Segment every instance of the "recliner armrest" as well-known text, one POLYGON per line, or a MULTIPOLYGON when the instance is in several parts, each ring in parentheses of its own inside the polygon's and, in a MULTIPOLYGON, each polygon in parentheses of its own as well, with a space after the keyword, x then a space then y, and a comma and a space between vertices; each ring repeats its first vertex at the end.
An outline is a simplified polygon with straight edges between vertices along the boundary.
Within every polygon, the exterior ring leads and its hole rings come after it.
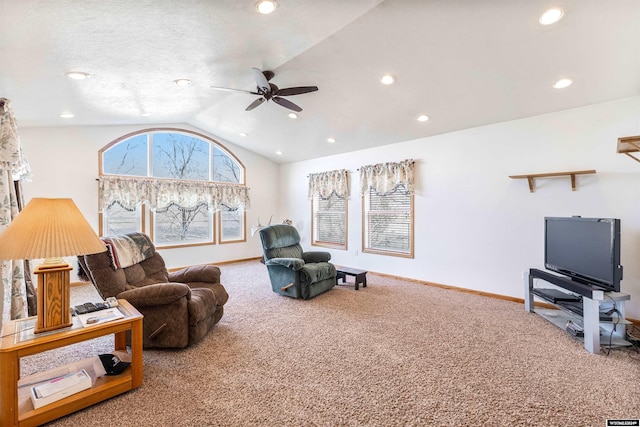
POLYGON ((303 260, 307 263, 327 262, 331 259, 331 255, 329 252, 321 251, 310 251, 306 252, 303 252, 302 256, 303 260))
POLYGON ((169 304, 186 297, 188 301, 191 297, 191 290, 186 284, 180 283, 158 283, 124 291, 118 294, 117 298, 125 299, 136 308, 148 306, 165 305, 169 304))
POLYGON ((184 283, 190 283, 199 282, 215 284, 220 283, 220 278, 221 274, 220 270, 217 266, 204 264, 206 265, 198 265, 184 268, 174 272, 169 272, 168 277, 171 282, 184 283))
POLYGON ((303 267, 305 263, 302 259, 296 258, 273 258, 266 261, 266 266, 275 265, 280 265, 291 269, 295 271, 299 270, 303 267))

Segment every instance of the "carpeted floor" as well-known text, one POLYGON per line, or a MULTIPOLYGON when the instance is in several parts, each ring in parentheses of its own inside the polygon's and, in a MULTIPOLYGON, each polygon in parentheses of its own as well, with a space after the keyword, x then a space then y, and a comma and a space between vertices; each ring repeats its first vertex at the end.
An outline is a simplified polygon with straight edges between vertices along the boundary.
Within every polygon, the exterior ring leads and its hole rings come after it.
MULTIPOLYGON (((352 285, 338 287, 309 301, 301 301, 279 296, 271 291, 265 266, 256 260, 221 266, 223 282, 230 295, 223 319, 202 343, 182 351, 144 351, 144 384, 138 389, 53 422, 49 426, 305 426, 513 426, 604 426, 606 419, 640 418, 640 355, 628 350, 612 350, 609 356, 588 354, 578 341, 535 314, 525 313, 524 305, 368 274, 369 287, 355 291, 352 285)), ((111 350, 112 338, 105 338, 23 359, 22 374, 111 350)), ((74 303, 98 300, 89 285, 73 288, 74 303)))

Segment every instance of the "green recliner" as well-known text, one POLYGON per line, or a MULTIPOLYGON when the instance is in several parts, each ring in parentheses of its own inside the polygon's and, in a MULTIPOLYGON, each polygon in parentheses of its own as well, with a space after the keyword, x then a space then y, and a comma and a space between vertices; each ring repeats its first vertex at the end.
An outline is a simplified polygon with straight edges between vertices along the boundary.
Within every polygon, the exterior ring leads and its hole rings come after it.
POLYGON ((284 224, 277 224, 264 227, 259 233, 261 238, 265 263, 267 267, 273 291, 280 294, 296 298, 309 299, 333 288, 336 283, 336 267, 329 262, 332 254, 322 251, 314 251, 304 252, 300 244, 300 236, 295 227, 284 224))

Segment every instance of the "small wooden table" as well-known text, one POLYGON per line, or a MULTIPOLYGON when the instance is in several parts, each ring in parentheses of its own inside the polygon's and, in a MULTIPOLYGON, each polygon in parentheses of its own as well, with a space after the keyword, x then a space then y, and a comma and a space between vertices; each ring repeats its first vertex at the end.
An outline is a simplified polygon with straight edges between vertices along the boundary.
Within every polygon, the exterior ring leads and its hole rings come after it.
POLYGON ((37 319, 33 317, 7 322, 2 329, 0 340, 0 427, 17 426, 37 426, 58 418, 138 387, 142 384, 143 362, 142 350, 143 316, 125 300, 119 300, 119 308, 126 317, 104 323, 83 327, 78 317, 73 317, 73 325, 68 328, 37 334, 32 331, 37 319), (116 376, 107 376, 99 377, 91 388, 72 395, 35 410, 29 398, 24 402, 19 400, 17 384, 20 377, 20 358, 111 334, 115 336, 115 350, 126 350, 126 337, 129 330, 131 334, 131 365, 123 373, 116 376))
POLYGON ((355 290, 359 290, 359 284, 361 283, 363 287, 367 287, 367 283, 366 278, 367 271, 348 267, 336 267, 337 272, 336 279, 336 284, 338 284, 338 280, 342 278, 342 283, 346 283, 346 276, 351 276, 355 277, 355 290))

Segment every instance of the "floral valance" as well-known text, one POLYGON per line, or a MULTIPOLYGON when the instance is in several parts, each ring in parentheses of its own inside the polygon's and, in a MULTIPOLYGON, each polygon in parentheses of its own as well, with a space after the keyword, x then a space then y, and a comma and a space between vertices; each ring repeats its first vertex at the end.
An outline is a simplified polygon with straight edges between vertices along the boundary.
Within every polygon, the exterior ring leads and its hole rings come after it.
POLYGON ((373 189, 379 194, 385 194, 391 192, 399 185, 404 185, 412 195, 414 191, 414 167, 415 163, 412 158, 399 162, 392 162, 363 166, 360 169, 360 175, 361 193, 364 194, 373 189))
POLYGON ((216 210, 220 209, 222 205, 232 209, 240 208, 245 209, 250 208, 249 188, 243 185, 217 183, 205 181, 178 181, 169 179, 111 176, 102 176, 99 180, 99 189, 100 211, 116 200, 125 208, 133 208, 145 202, 152 209, 162 209, 174 203, 184 208, 191 208, 203 203, 207 204, 209 209, 216 210))
POLYGON ((319 194, 322 198, 328 198, 334 191, 338 196, 348 198, 350 193, 349 190, 349 171, 342 169, 340 170, 336 170, 312 174, 309 175, 309 184, 308 197, 311 198, 315 195, 319 194))

